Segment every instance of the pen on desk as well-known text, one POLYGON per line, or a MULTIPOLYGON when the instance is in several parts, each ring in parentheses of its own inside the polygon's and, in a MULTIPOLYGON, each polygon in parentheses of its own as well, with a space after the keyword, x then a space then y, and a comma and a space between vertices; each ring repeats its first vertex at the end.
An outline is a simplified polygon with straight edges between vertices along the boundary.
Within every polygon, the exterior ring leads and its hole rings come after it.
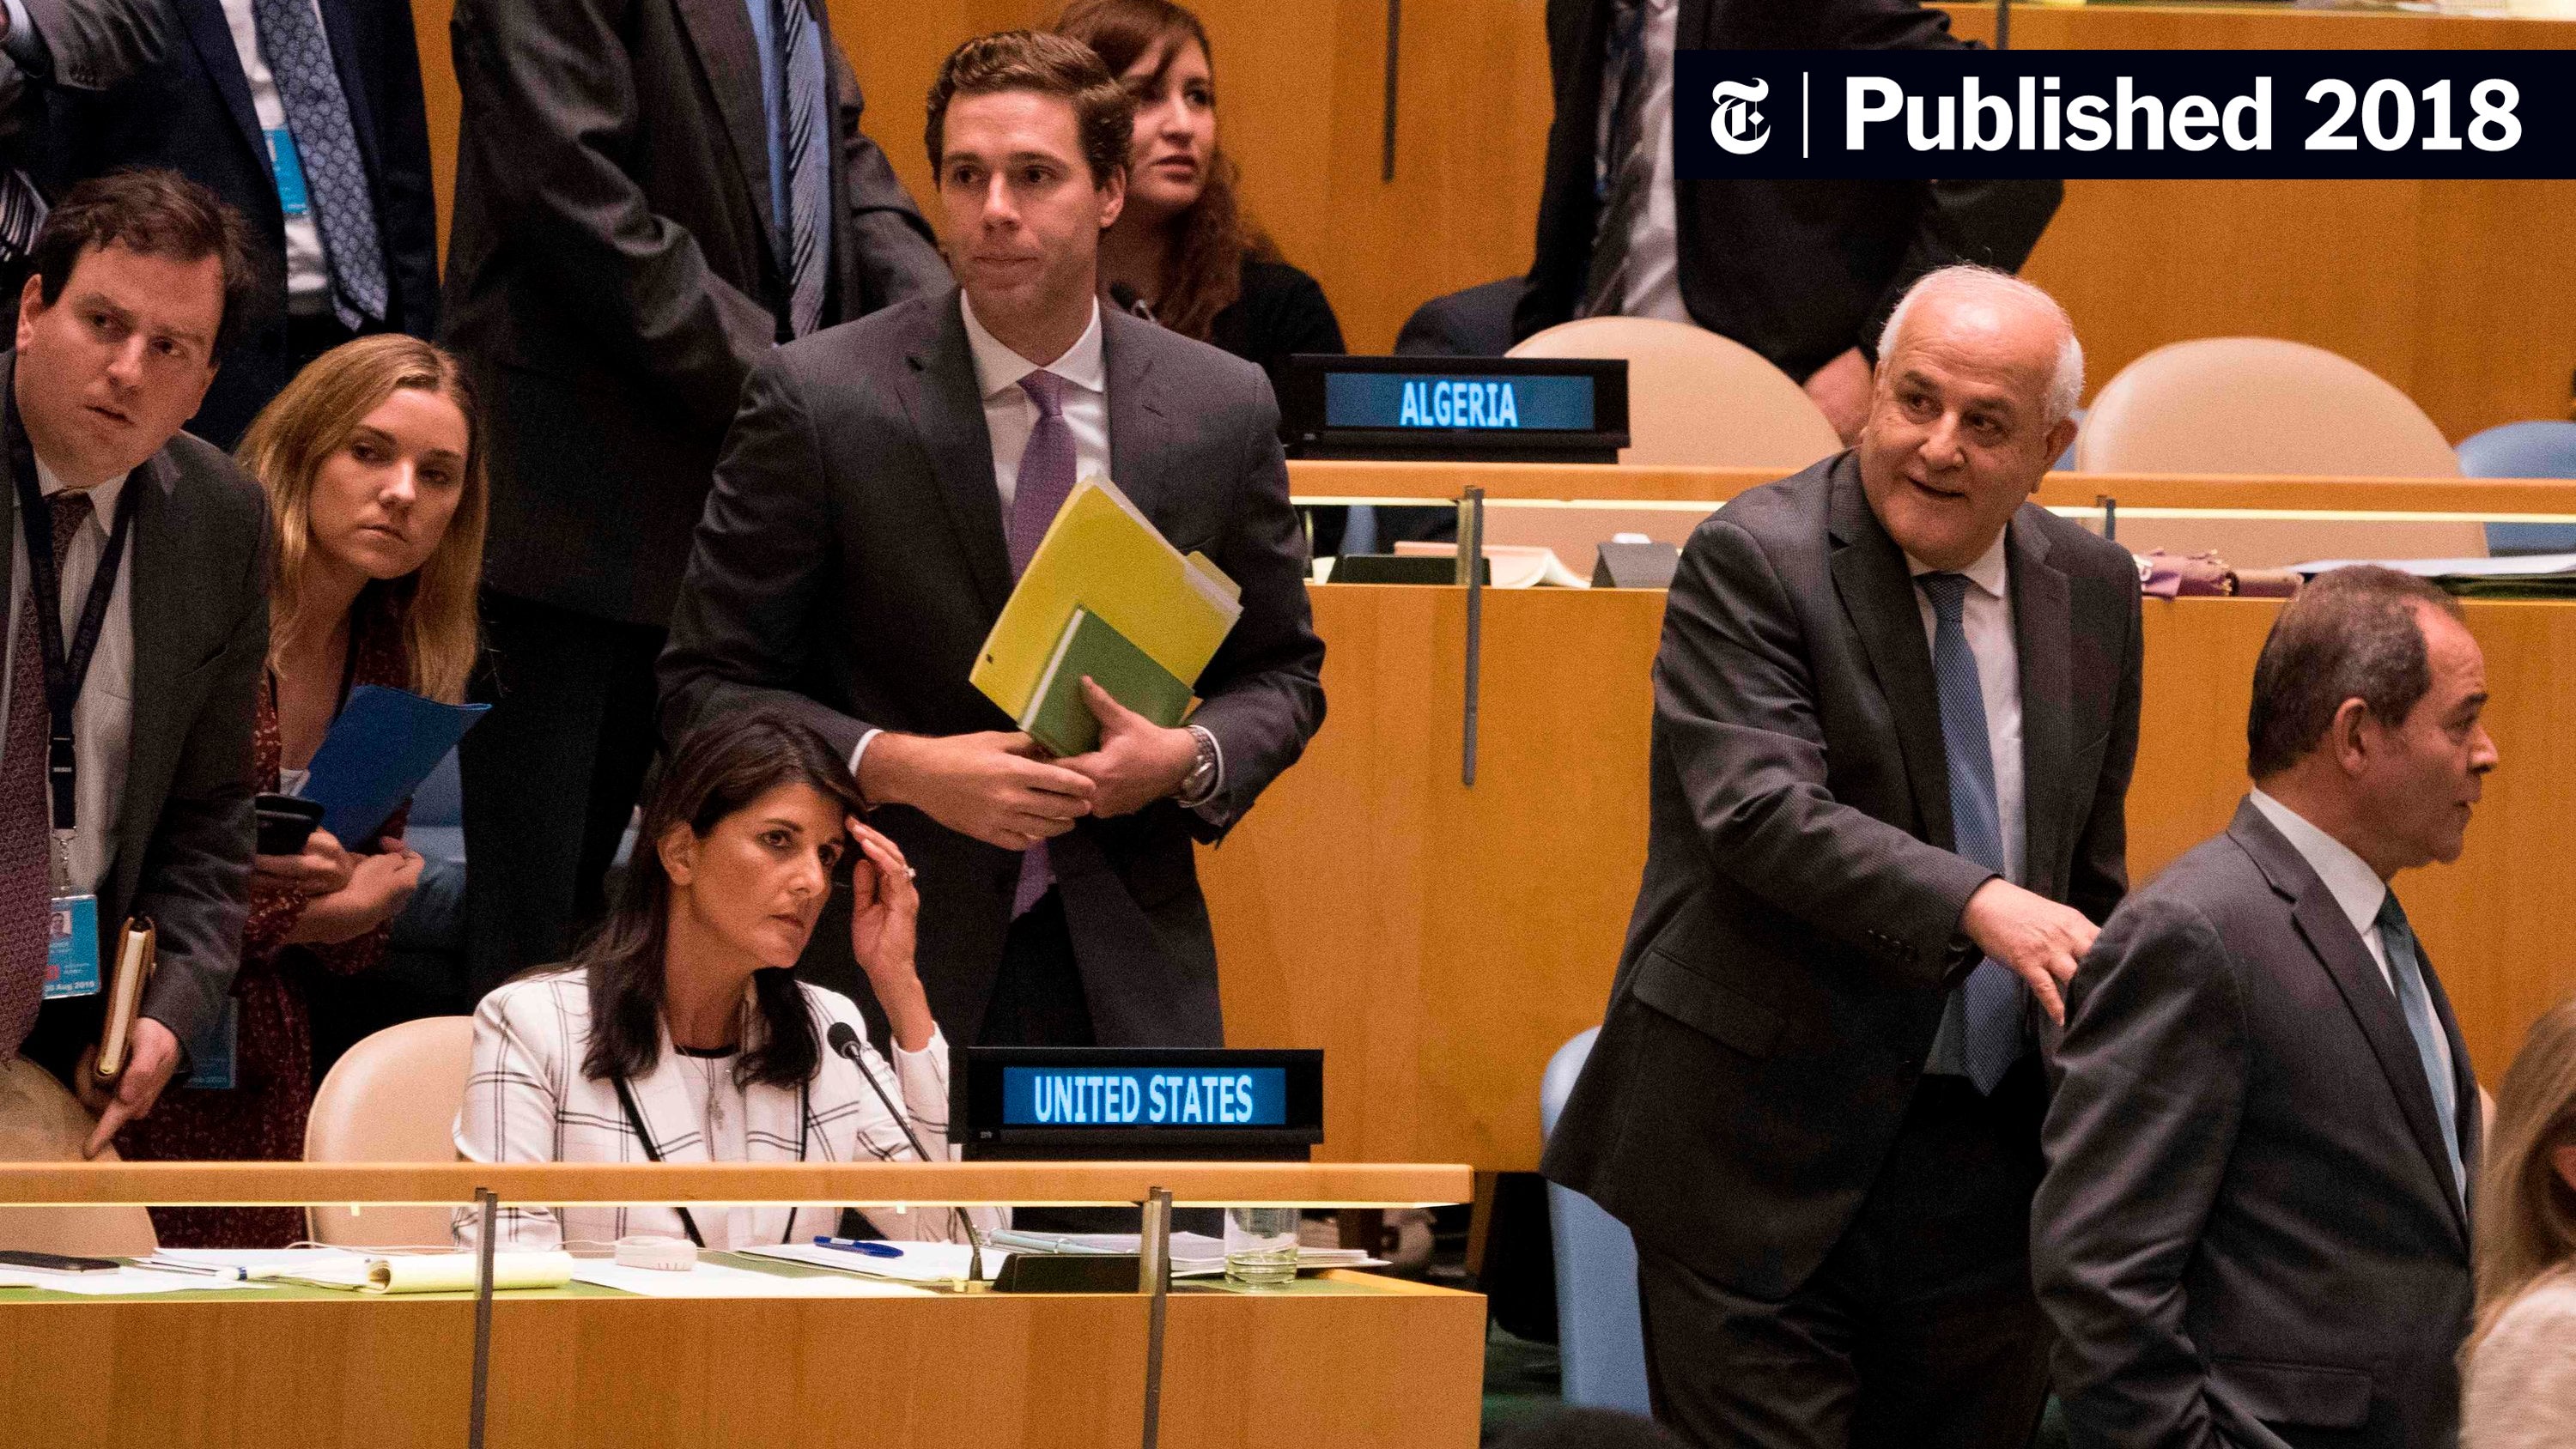
POLYGON ((136 1260, 135 1266, 151 1270, 207 1276, 236 1281, 246 1281, 250 1275, 243 1267, 228 1265, 205 1265, 172 1261, 154 1257, 136 1260))
POLYGON ((879 1241, 850 1239, 828 1236, 817 1236, 812 1240, 815 1246, 831 1248, 879 1258, 899 1258, 903 1256, 901 1249, 879 1241))

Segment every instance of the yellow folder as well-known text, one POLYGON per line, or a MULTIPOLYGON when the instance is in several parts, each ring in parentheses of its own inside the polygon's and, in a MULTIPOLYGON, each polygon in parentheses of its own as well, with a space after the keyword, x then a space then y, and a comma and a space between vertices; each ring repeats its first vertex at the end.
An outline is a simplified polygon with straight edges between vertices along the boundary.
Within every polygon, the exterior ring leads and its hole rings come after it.
POLYGON ((1095 475, 1081 480, 1055 518, 980 651, 969 680, 1013 718, 1022 717, 1075 608, 1089 609, 1184 683, 1195 683, 1241 613, 1239 587, 1202 554, 1180 554, 1109 480, 1095 475))

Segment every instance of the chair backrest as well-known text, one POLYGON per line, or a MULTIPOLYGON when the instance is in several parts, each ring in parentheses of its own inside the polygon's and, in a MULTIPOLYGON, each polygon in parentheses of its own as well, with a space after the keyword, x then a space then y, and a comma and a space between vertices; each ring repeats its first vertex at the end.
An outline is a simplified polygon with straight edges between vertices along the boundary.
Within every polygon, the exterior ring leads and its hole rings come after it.
POLYGON ((1511 357, 1628 359, 1631 446, 1622 452, 1620 462, 1633 465, 1802 468, 1840 450, 1842 445, 1830 422, 1798 384, 1764 358, 1739 343, 1696 326, 1648 318, 1602 317, 1575 320, 1541 331, 1511 349, 1511 357))
MULTIPOLYGON (((43 1068, 23 1058, 0 1060, 0 1162, 77 1162, 97 1120, 43 1068)), ((157 1250, 157 1236, 146 1208, 139 1204, 96 1207, 14 1207, 0 1210, 0 1249, 89 1256, 145 1256, 157 1250)), ((98 1161, 119 1160, 111 1146, 98 1161)))
POLYGON ((2097 392, 2076 442, 2077 468, 2089 472, 2433 477, 2458 476, 2459 462, 2437 426, 2402 391, 2355 362, 2320 348, 2277 338, 2201 338, 2159 347, 2126 366, 2097 392))
POLYGON ((2488 428, 2461 441, 2455 450, 2463 475, 2475 478, 2576 478, 2576 421, 2537 420, 2503 424, 2488 428))
MULTIPOLYGON (((1641 1415, 1650 1413, 1633 1240, 1627 1229, 1588 1197, 1552 1182, 1547 1188, 1557 1291, 1562 1394, 1567 1404, 1625 1410, 1641 1415)), ((1575 1035, 1551 1057, 1541 1080, 1542 1134, 1550 1136, 1599 1033, 1597 1026, 1575 1035)))
MULTIPOLYGON (((456 1160, 452 1134, 469 1070, 473 1018, 449 1015, 402 1023, 361 1039, 336 1062, 316 1093, 306 1132, 304 1160, 338 1162, 450 1162, 456 1160)), ((315 1241, 350 1247, 389 1247, 442 1244, 449 1240, 449 1208, 315 1206, 307 1208, 310 1235, 315 1241)))

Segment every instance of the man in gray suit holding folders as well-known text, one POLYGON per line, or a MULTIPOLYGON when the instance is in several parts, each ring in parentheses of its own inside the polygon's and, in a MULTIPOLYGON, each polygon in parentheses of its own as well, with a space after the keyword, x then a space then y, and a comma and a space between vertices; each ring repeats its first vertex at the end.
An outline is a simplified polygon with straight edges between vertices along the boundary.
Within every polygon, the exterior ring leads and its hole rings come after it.
POLYGON ((179 430, 198 408, 254 292, 256 275, 243 222, 207 189, 167 170, 134 170, 78 184, 61 199, 37 234, 11 352, 0 356, 0 489, 12 539, 0 539, 0 582, 10 623, 0 746, 0 1072, 17 1052, 77 1086, 101 1119, 87 1150, 94 1157, 128 1118, 147 1112, 184 1064, 184 1047, 216 1019, 238 968, 253 845, 252 729, 268 641, 268 515, 263 491, 218 450, 179 430), (84 994, 47 980, 48 897, 94 895, 103 968, 128 915, 148 916, 158 928, 159 968, 142 995, 129 1064, 108 1092, 79 1063, 99 1035, 106 968, 84 994))
POLYGON ((2037 1202, 2033 1253, 2039 1290, 2061 1336, 2057 1381, 2075 1446, 2442 1446, 2459 1436, 2457 1355, 2472 1307, 2470 1200, 2481 1149, 2480 1091, 2445 993, 2389 882, 2398 871, 2455 859, 2497 751, 2482 725, 2483 660, 2455 601, 2421 578, 2360 566, 2321 575, 2279 614, 2256 664, 2247 739, 2253 788, 2225 832, 2184 855, 2118 910, 2075 980, 2044 1139, 2051 1165, 2037 1202))
MULTIPOLYGON (((949 57, 931 91, 928 136, 950 257, 964 289, 912 301, 779 349, 752 371, 699 530, 661 668, 665 733, 674 737, 715 712, 767 702, 803 715, 850 756, 861 790, 921 876, 921 971, 935 1015, 956 1041, 1016 1045, 1218 1045, 1221 1040, 1213 936, 1194 872, 1193 841, 1218 839, 1297 756, 1322 719, 1321 658, 1304 591, 1305 551, 1289 502, 1274 400, 1258 368, 1097 303, 1096 245, 1121 206, 1133 105, 1088 47, 1059 37, 1012 31, 967 42, 949 57), (1195 687, 1202 702, 1185 728, 1161 729, 1093 691, 1103 742, 1093 753, 1052 761, 968 681, 978 649, 1052 519, 1081 475, 1109 475, 1177 549, 1204 552, 1241 587, 1242 615, 1195 687)), ((816 931, 819 980, 868 999, 830 923, 816 931)))
POLYGON ((2136 745, 2141 653, 2138 575, 2128 553, 2027 501, 2072 435, 2082 356, 2063 311, 2038 289, 1997 273, 1959 266, 1925 276, 1889 319, 1859 447, 1733 501, 1694 532, 1672 586, 1656 665, 1648 861, 1603 1029, 1542 1162, 1550 1178, 1590 1195, 1634 1231, 1655 1417, 1700 1446, 2002 1445, 2027 1443, 2045 1399, 2046 1326, 2029 1284, 2026 1243, 2044 1094, 2037 1042, 2082 954, 2125 890, 2123 805, 2136 745))

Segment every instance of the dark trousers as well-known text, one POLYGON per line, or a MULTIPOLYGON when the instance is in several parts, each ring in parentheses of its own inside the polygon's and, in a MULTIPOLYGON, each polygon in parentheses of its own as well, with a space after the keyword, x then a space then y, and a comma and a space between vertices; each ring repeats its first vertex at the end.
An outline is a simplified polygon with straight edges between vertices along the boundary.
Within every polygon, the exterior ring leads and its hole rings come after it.
POLYGON ((577 939, 603 912, 602 882, 628 823, 657 744, 655 663, 666 633, 657 627, 606 620, 489 592, 483 600, 487 661, 474 696, 494 707, 465 737, 460 752, 467 865, 466 899, 469 990, 473 1000, 521 969, 564 959, 577 939))
POLYGON ((1096 1037, 1059 892, 1050 889, 1030 910, 1013 921, 1007 933, 1001 966, 976 1037, 977 1044, 999 1046, 1095 1046, 1096 1037))
POLYGON ((1640 1243, 1639 1281, 1653 1416, 1688 1442, 1709 1448, 2014 1449, 2029 1444, 2045 1404, 2049 1331, 2031 1286, 2027 1248, 2030 1205, 2042 1169, 2036 1134, 2043 1104, 2039 1064, 2031 1057, 2015 1067, 1989 1099, 1957 1077, 1923 1077, 1887 1161, 1851 1225, 1815 1274, 1784 1303, 1749 1298, 1640 1243))

